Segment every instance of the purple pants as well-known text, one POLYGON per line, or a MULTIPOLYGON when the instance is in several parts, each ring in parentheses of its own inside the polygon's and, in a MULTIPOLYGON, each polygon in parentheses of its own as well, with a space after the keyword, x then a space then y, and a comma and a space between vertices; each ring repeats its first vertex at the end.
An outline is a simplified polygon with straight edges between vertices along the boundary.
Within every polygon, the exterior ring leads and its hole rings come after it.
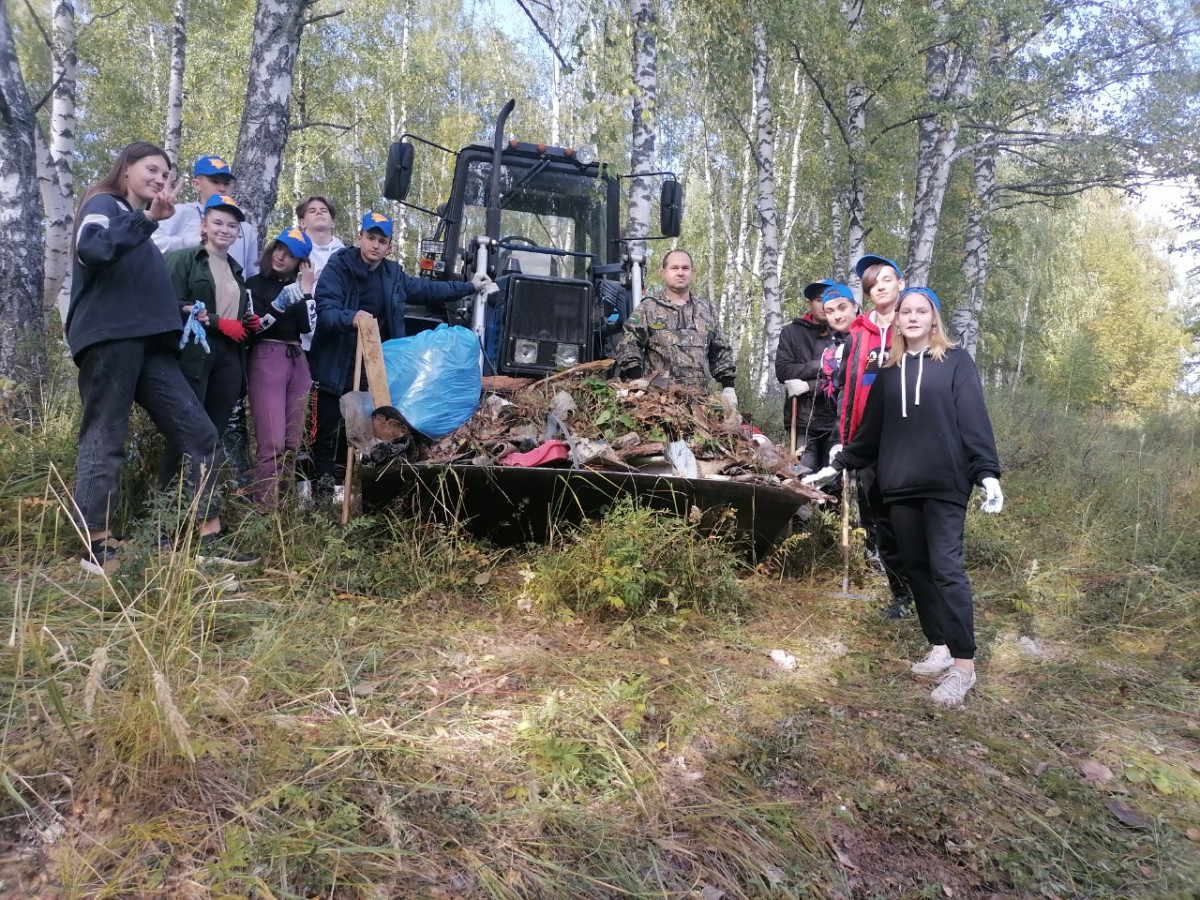
POLYGON ((296 457, 300 445, 307 397, 312 381, 306 357, 299 345, 261 339, 252 347, 248 371, 248 395, 254 426, 257 464, 252 492, 255 503, 270 508, 277 506, 280 494, 288 489, 294 476, 296 457))

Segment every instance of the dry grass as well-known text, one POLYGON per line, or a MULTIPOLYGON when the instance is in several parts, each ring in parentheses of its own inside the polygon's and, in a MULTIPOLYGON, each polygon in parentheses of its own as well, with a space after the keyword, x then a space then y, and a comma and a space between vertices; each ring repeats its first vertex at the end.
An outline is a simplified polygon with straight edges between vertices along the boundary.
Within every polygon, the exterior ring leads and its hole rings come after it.
MULTIPOLYGON (((459 529, 378 518, 342 530, 323 512, 245 519, 242 537, 267 553, 234 590, 214 572, 144 549, 111 581, 79 578, 72 535, 50 489, 7 488, 15 523, 1 577, 7 625, 0 669, 0 897, 661 898, 1190 898, 1200 880, 1200 701, 1197 692, 1198 581, 1164 520, 1154 522, 1159 556, 1098 561, 1096 537, 1116 527, 1081 518, 1074 536, 1063 525, 1038 544, 1021 510, 1039 503, 1040 483, 1007 479, 1013 532, 973 515, 968 530, 979 602, 980 680, 963 710, 935 709, 906 665, 924 650, 916 623, 880 618, 881 603, 832 599, 841 574, 828 571, 820 517, 783 557, 748 572, 709 543, 680 551, 702 561, 708 585, 736 577, 737 597, 659 608, 640 617, 615 614, 608 602, 625 557, 612 522, 569 545, 501 552, 477 544, 459 529), (568 608, 558 596, 572 559, 592 571, 597 596, 568 608), (782 648, 798 659, 794 673, 776 669, 766 654, 782 648)), ((656 529, 627 513, 626 541, 663 540, 656 529)), ((882 586, 856 572, 868 592, 882 586)))

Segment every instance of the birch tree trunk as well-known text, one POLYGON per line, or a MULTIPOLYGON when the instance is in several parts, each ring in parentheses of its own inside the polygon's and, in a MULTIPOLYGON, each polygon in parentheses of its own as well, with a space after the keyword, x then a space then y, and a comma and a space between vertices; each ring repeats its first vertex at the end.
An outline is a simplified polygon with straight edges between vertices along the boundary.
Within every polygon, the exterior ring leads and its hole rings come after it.
POLYGON ((962 272, 967 285, 967 296, 955 309, 951 319, 950 328, 957 336, 962 346, 974 360, 978 349, 980 332, 979 317, 983 305, 988 271, 990 235, 987 228, 987 221, 993 206, 996 184, 996 166, 995 151, 988 146, 977 150, 974 160, 974 195, 968 212, 962 272))
POLYGON ((73 164, 75 153, 76 107, 76 65, 75 4, 69 0, 51 0, 51 31, 52 80, 55 86, 51 100, 50 137, 47 143, 39 125, 35 125, 35 142, 38 164, 38 177, 46 221, 45 266, 42 301, 46 307, 57 305, 61 318, 65 319, 70 293, 71 264, 70 255, 74 199, 73 164))
POLYGON ((254 24, 248 81, 234 164, 238 177, 238 200, 250 221, 263 229, 276 203, 279 177, 289 136, 289 112, 296 59, 308 12, 317 0, 258 0, 254 24))
POLYGON ((10 414, 22 420, 30 417, 35 407, 31 390, 40 384, 45 373, 45 356, 43 342, 43 292, 44 256, 40 250, 44 237, 38 187, 35 136, 35 117, 19 65, 6 5, 0 2, 0 233, 5 236, 0 242, 0 402, 10 414))
POLYGON ((775 174, 775 141, 769 78, 769 52, 764 25, 755 22, 752 31, 754 53, 752 65, 753 89, 756 99, 754 152, 757 170, 757 205, 761 223, 762 269, 762 317, 765 327, 765 358, 756 361, 759 366, 756 383, 757 393, 764 393, 767 388, 767 374, 770 370, 769 361, 774 358, 782 325, 779 258, 780 253, 775 174))
MULTIPOLYGON (((845 194, 846 210, 845 257, 839 262, 850 272, 855 260, 865 253, 866 226, 865 221, 866 191, 865 157, 866 151, 866 108, 869 97, 864 84, 851 82, 846 88, 846 139, 849 161, 849 182, 845 194)), ((863 30, 863 0, 847 0, 842 5, 849 32, 849 53, 855 53, 863 30)))
MULTIPOLYGON (((918 121, 918 151, 913 208, 909 234, 908 258, 905 273, 907 283, 912 286, 923 286, 927 283, 939 226, 941 211, 958 142, 959 128, 959 109, 972 95, 978 70, 977 58, 969 47, 953 49, 948 43, 936 43, 926 52, 926 93, 933 112, 918 121)), ((943 26, 948 18, 943 0, 932 0, 930 8, 938 12, 943 26)))
POLYGON ((652 200, 652 181, 638 175, 655 171, 657 127, 657 44, 655 31, 657 23, 652 0, 631 0, 630 7, 633 30, 633 86, 631 174, 626 236, 631 239, 628 246, 635 259, 646 259, 646 241, 641 239, 649 235, 652 200))
POLYGON ((188 0, 174 0, 174 10, 170 56, 170 71, 167 104, 167 113, 164 134, 164 147, 169 157, 177 166, 181 163, 178 158, 181 145, 183 99, 183 91, 186 56, 188 0))

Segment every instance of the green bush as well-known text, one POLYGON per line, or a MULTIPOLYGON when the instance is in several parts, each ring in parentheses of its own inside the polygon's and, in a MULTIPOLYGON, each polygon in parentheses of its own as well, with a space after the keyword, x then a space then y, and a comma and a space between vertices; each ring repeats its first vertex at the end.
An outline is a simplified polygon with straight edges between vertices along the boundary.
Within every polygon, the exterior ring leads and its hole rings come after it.
POLYGON ((747 568, 726 537, 718 533, 707 537, 673 515, 637 506, 625 499, 600 521, 586 526, 561 549, 551 548, 537 555, 529 588, 544 605, 560 604, 577 613, 614 613, 637 616, 688 609, 710 612, 739 610, 746 596, 738 578, 747 568))

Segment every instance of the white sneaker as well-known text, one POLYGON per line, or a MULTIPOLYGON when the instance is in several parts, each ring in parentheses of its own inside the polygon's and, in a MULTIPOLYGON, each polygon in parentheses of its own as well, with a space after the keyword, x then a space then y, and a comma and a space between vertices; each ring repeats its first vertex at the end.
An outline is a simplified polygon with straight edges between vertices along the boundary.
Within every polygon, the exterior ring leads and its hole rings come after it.
POLYGON ((931 692, 931 699, 944 706, 952 707, 961 705, 966 694, 976 682, 976 676, 974 671, 968 673, 957 667, 951 666, 940 679, 938 686, 931 692))
POLYGON ((918 675, 936 675, 942 673, 953 665, 953 659, 947 645, 934 645, 925 658, 911 666, 911 671, 918 675))

